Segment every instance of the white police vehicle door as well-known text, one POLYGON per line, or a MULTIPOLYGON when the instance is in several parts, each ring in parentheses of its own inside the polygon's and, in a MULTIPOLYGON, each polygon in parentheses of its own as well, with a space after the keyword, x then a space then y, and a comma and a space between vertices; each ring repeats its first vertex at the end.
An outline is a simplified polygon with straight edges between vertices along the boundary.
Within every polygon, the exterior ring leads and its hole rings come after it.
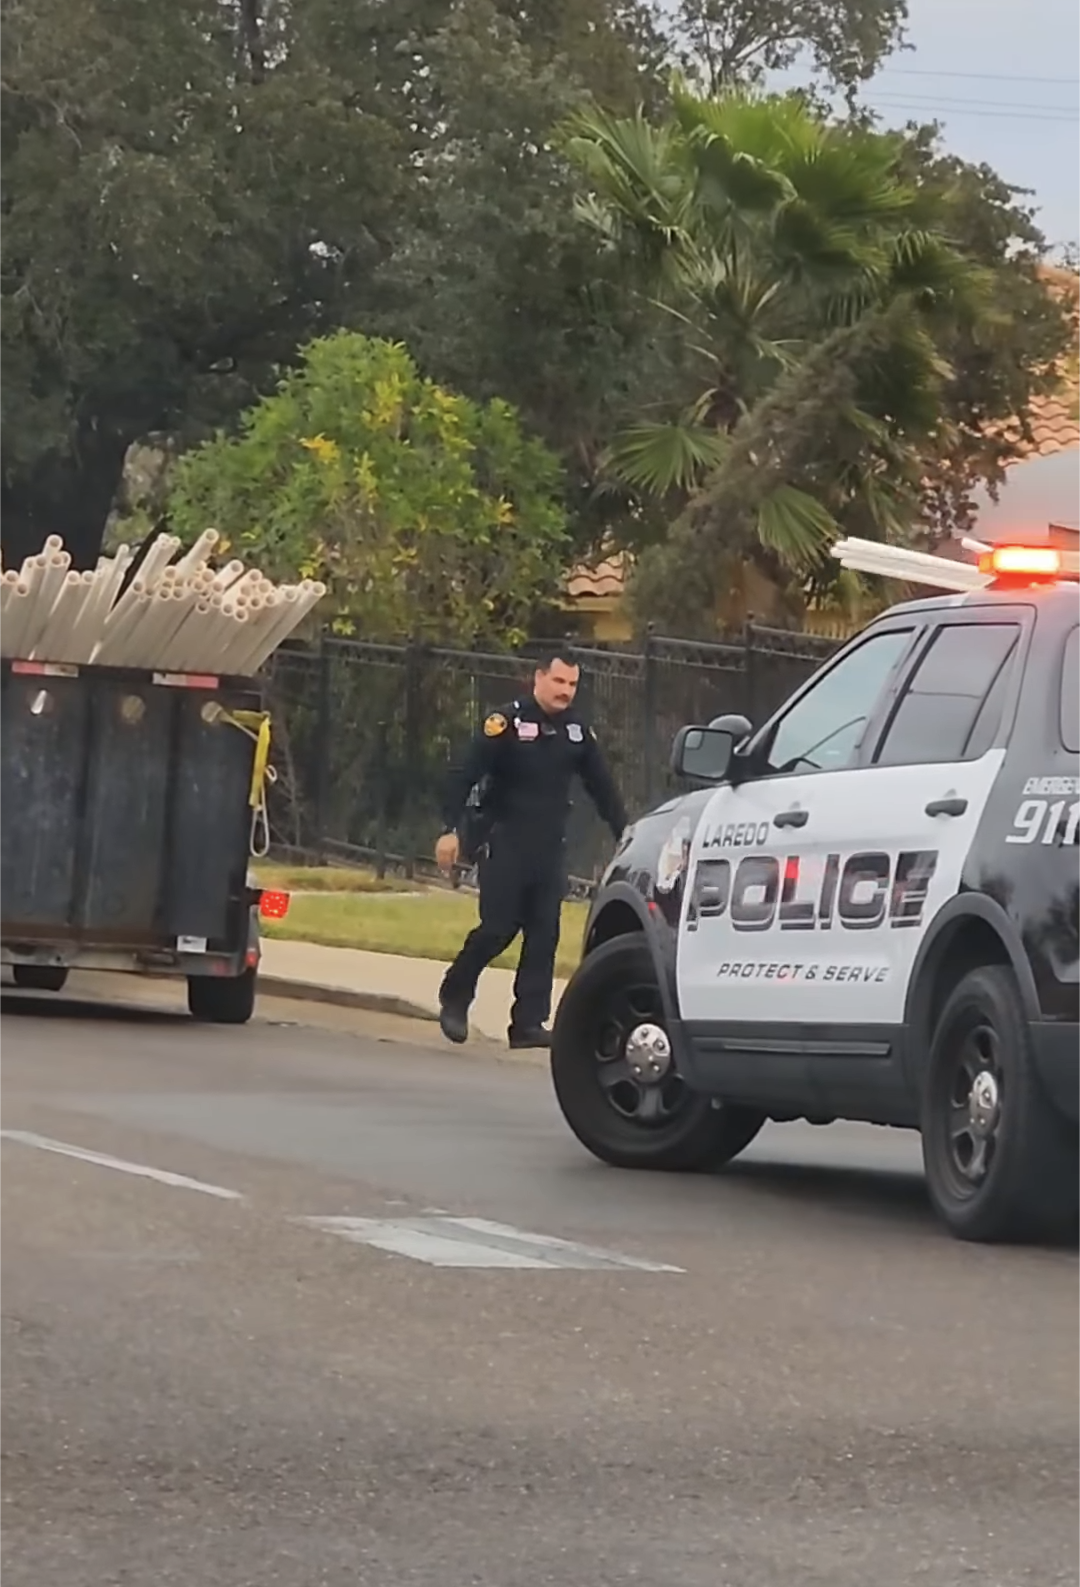
POLYGON ((717 789, 695 832, 676 962, 680 1012, 687 1021, 715 1024, 895 1025, 901 1023, 911 968, 927 925, 959 888, 964 861, 1004 756, 998 740, 1013 686, 1025 619, 1014 610, 944 608, 897 617, 872 631, 812 683, 766 731, 764 770, 750 781, 717 789))

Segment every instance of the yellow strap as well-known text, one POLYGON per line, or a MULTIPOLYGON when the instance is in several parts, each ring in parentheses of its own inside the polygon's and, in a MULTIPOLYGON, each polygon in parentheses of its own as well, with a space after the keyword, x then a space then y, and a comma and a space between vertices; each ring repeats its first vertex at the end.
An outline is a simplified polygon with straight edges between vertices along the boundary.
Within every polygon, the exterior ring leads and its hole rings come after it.
POLYGON ((264 796, 264 784, 266 780, 275 781, 273 770, 268 768, 271 739, 271 721, 269 713, 243 710, 232 712, 222 710, 220 719, 246 732, 256 742, 249 796, 249 805, 255 809, 262 803, 264 796))
POLYGON ((219 706, 214 719, 223 721, 243 732, 254 740, 255 746, 249 795, 249 805, 253 812, 251 825, 250 850, 255 857, 263 857, 269 850, 270 838, 266 797, 266 784, 276 782, 276 771, 268 764, 271 740, 271 723, 269 713, 244 710, 231 712, 219 706))
POLYGON ((264 782, 267 778, 271 738, 271 721, 268 713, 248 711, 239 711, 231 714, 236 723, 254 736, 255 745, 249 801, 252 808, 258 807, 264 796, 264 782))

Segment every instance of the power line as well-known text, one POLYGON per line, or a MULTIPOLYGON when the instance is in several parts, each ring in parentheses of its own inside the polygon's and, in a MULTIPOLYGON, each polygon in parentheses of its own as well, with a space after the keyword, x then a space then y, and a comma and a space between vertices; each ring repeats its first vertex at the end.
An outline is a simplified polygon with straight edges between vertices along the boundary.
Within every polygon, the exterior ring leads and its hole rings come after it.
POLYGON ((1065 105, 1030 103, 998 99, 960 98, 953 96, 922 95, 914 93, 901 94, 898 89, 891 97, 901 97, 906 101, 941 105, 956 108, 991 109, 997 111, 1033 111, 1047 114, 1080 115, 1080 107, 1065 105))
POLYGON ((869 102, 872 111, 877 105, 884 110, 905 110, 921 116, 941 117, 970 116, 985 117, 990 121, 1040 121, 1068 127, 1080 124, 1080 105, 1038 106, 987 106, 985 100, 939 100, 935 98, 919 98, 913 94, 901 95, 874 94, 869 102))
POLYGON ((1077 126, 1077 118, 1051 115, 1038 115, 1033 113, 982 110, 962 110, 956 111, 946 108, 940 108, 936 114, 931 114, 928 107, 908 105, 903 102, 891 102, 881 104, 883 109, 906 111, 910 110, 914 116, 928 116, 931 120, 967 117, 998 120, 1023 120, 1035 123, 1077 126))
POLYGON ((998 81, 1035 84, 1051 84, 1076 86, 1078 81, 1077 76, 1048 77, 972 72, 960 72, 884 66, 881 75, 885 74, 953 78, 980 81, 998 81))

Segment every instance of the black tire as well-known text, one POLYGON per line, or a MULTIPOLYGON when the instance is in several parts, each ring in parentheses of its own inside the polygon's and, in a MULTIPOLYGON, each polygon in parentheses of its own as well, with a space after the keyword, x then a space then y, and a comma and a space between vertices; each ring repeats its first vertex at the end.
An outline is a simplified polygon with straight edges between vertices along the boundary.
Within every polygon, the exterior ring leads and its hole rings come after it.
POLYGON ((21 989, 54 992, 62 991, 68 978, 68 968, 61 966, 26 964, 16 964, 12 967, 14 984, 21 989))
POLYGON ((248 968, 237 978, 220 978, 212 976, 192 976, 188 978, 188 1008, 193 1018, 201 1022, 238 1025, 247 1023, 255 1010, 257 972, 255 968, 248 968))
POLYGON ((597 1158, 615 1167, 675 1171, 719 1168, 750 1144, 766 1120, 764 1114, 752 1109, 726 1105, 690 1092, 672 1068, 659 1084, 644 1086, 632 1079, 621 1055, 632 1020, 664 1026, 663 1008, 650 949, 640 933, 613 938, 586 957, 563 994, 553 1028, 551 1068, 555 1091, 564 1118, 580 1142, 597 1158), (648 1114, 630 1107, 631 1087, 649 1101, 648 1114))
POLYGON ((966 974, 947 1000, 932 1037, 922 1104, 922 1150, 930 1197, 938 1214, 956 1238, 982 1242, 1021 1241, 1056 1236, 1075 1227, 1078 1203, 1077 1130, 1052 1108, 1037 1075, 1028 1024, 1012 970, 992 964, 966 974), (972 1082, 979 1074, 991 1074, 996 1105, 979 1118, 972 1082))

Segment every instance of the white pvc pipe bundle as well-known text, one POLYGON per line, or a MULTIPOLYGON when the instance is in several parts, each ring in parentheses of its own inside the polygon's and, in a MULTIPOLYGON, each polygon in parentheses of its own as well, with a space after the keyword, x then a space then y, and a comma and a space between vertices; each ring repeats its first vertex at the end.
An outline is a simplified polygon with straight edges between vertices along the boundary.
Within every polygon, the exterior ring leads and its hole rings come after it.
POLYGON ((985 587, 991 580, 990 575, 982 573, 976 566, 906 549, 850 537, 835 543, 831 552, 843 566, 852 570, 876 574, 901 581, 961 592, 966 592, 985 587))
POLYGON ((176 561, 180 540, 167 534, 155 541, 128 587, 119 593, 135 555, 129 546, 121 546, 114 557, 100 557, 94 572, 75 573, 59 536, 50 536, 40 554, 27 558, 19 571, 5 570, 0 578, 0 652, 4 657, 60 663, 95 664, 173 672, 252 676, 326 593, 325 585, 306 579, 297 584, 276 585, 257 569, 246 570, 238 558, 215 570, 209 560, 220 536, 210 528, 176 561))

